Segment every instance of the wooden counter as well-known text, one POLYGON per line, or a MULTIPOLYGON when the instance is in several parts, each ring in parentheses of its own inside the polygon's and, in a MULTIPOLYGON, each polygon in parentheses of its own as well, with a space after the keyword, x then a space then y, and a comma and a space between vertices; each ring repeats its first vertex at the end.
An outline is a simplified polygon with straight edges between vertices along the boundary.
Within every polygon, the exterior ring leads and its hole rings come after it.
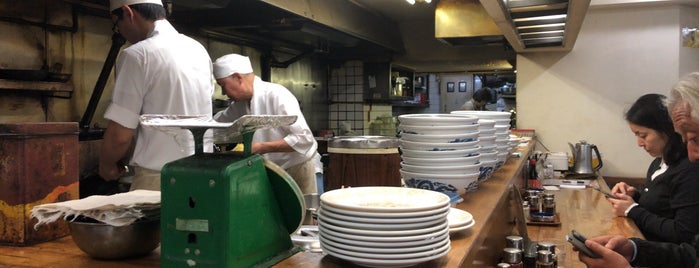
MULTIPOLYGON (((501 255, 507 235, 516 234, 515 217, 516 207, 512 205, 511 190, 513 186, 524 187, 524 182, 521 173, 525 157, 521 158, 510 158, 507 163, 496 172, 491 179, 483 183, 478 191, 464 195, 464 201, 456 206, 473 214, 476 224, 467 231, 453 235, 451 239, 451 251, 445 256, 432 261, 420 264, 414 267, 493 267, 501 255)), ((561 224, 560 226, 528 226, 527 230, 531 239, 535 241, 546 241, 556 243, 563 252, 560 266, 569 267, 585 267, 578 259, 572 248, 565 240, 565 236, 572 228, 590 237, 603 234, 619 234, 629 237, 643 237, 634 223, 627 218, 612 216, 610 205, 599 192, 588 189, 564 189, 554 192, 561 224)), ((91 259, 77 248, 69 236, 60 239, 27 247, 16 247, 0 246, 0 267, 96 267, 100 268, 119 267, 159 267, 159 249, 147 256, 135 259, 116 261, 102 261, 91 259)), ((350 263, 322 253, 299 252, 274 266, 279 268, 296 267, 316 267, 329 268, 354 266, 350 263)), ((519 150, 525 156, 531 150, 530 146, 519 150)))

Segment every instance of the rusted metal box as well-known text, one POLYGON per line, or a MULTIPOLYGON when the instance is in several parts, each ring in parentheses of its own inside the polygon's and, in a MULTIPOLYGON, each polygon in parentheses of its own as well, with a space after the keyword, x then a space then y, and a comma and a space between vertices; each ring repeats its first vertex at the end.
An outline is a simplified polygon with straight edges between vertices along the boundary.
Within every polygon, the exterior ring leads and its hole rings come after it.
POLYGON ((28 245, 51 240, 68 235, 69 231, 67 224, 62 220, 34 229, 36 219, 31 219, 31 209, 37 205, 78 199, 78 160, 79 156, 78 127, 77 122, 55 122, 53 123, 30 123, 0 124, 0 243, 14 245, 28 245))

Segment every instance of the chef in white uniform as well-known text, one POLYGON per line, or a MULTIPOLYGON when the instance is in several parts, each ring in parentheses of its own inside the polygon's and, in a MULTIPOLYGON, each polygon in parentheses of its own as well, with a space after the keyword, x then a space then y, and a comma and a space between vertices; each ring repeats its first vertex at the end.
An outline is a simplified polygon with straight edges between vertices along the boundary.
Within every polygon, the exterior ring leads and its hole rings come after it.
POLYGON ((192 135, 185 129, 174 135, 150 129, 144 129, 139 126, 139 116, 143 114, 212 115, 212 96, 214 89, 211 60, 205 48, 197 41, 179 33, 165 18, 166 13, 160 0, 110 0, 110 10, 115 32, 119 32, 131 45, 122 51, 117 59, 115 84, 112 97, 104 116, 109 121, 104 137, 100 158, 100 175, 106 180, 115 180, 124 174, 122 160, 129 157, 129 149, 134 148, 129 162, 135 169, 131 190, 139 189, 160 190, 160 171, 164 164, 194 154, 194 144, 192 135))
POLYGON ((294 179, 304 194, 317 193, 314 160, 314 156, 317 152, 317 143, 301 111, 297 99, 288 89, 281 85, 263 81, 253 73, 253 69, 249 58, 238 54, 229 54, 219 58, 213 63, 214 69, 214 75, 224 94, 232 100, 230 106, 214 115, 214 119, 221 122, 232 122, 244 115, 296 115, 297 119, 294 125, 258 130, 254 133, 251 152, 255 154, 260 154, 281 167, 294 179))

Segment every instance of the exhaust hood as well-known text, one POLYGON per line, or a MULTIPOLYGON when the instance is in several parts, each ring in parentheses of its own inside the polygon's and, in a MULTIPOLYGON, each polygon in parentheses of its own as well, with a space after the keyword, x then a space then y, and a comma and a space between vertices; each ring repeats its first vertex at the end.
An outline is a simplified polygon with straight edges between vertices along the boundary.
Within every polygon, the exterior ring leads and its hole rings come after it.
POLYGON ((478 0, 442 0, 437 3, 435 10, 435 38, 441 41, 454 46, 471 46, 494 45, 504 45, 505 39, 498 26, 479 2, 478 0))
POLYGON ((590 0, 441 0, 438 4, 435 11, 435 38, 454 46, 477 45, 491 45, 508 43, 517 53, 536 51, 570 51, 573 47, 585 14, 589 6, 590 0))

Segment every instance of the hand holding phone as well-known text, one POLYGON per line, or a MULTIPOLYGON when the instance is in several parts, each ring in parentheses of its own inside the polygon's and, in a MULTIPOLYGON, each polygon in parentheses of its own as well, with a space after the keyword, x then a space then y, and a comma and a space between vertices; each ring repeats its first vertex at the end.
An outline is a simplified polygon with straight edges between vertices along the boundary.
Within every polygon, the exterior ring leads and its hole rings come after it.
POLYGON ((592 258, 600 258, 600 256, 591 251, 585 244, 586 239, 585 237, 574 230, 572 230, 570 235, 566 235, 566 240, 572 244, 577 250, 592 258))
POLYGON ((620 199, 620 198, 614 195, 610 192, 602 189, 598 186, 596 186, 593 188, 606 196, 606 197, 614 199, 620 199))

